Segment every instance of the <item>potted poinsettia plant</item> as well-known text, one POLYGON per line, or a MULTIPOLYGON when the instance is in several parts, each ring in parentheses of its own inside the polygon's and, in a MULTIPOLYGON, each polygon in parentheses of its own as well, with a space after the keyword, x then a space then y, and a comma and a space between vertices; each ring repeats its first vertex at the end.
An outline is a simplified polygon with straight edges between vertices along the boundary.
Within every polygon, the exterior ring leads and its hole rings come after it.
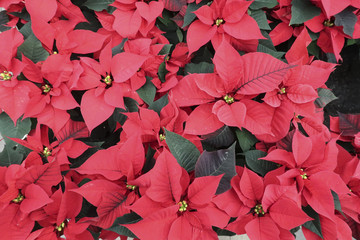
POLYGON ((295 233, 301 228, 306 239, 359 239, 360 189, 360 165, 358 156, 360 147, 360 114, 344 112, 329 113, 326 106, 337 98, 326 85, 329 78, 343 63, 342 49, 347 46, 360 49, 360 5, 358 1, 306 0, 198 0, 194 1, 172 0, 145 1, 101 0, 5 0, 0 2, 0 53, 0 131, 4 148, 0 153, 0 230, 3 239, 120 239, 134 238, 143 240, 164 239, 217 239, 221 236, 247 235, 252 240, 295 239, 295 233))

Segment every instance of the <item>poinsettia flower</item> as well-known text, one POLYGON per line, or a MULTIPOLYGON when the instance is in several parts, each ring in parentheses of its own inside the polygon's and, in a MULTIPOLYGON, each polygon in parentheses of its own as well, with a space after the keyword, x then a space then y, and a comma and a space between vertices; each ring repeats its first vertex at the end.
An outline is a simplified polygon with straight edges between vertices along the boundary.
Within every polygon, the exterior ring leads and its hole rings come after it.
POLYGON ((111 116, 115 108, 125 108, 123 97, 131 97, 137 99, 139 98, 136 92, 134 92, 126 81, 134 75, 143 64, 147 57, 127 52, 120 53, 112 57, 111 42, 101 51, 100 58, 100 63, 90 58, 81 58, 81 63, 84 67, 84 71, 81 75, 74 89, 79 90, 89 89, 84 94, 81 101, 80 108, 82 114, 85 122, 90 132, 97 126, 109 117, 111 116), (97 112, 93 110, 97 108, 97 112))
POLYGON ((55 37, 59 34, 60 29, 56 29, 50 22, 55 22, 59 21, 62 16, 66 18, 66 22, 74 27, 81 22, 87 22, 80 9, 69 0, 61 0, 57 1, 55 0, 43 1, 29 0, 25 2, 25 6, 30 15, 32 29, 35 35, 46 47, 48 49, 52 50, 55 37), (47 9, 47 11, 43 11, 43 9, 47 9))
POLYGON ((229 126, 244 127, 256 134, 271 133, 270 123, 271 115, 271 110, 264 104, 250 100, 258 94, 274 90, 283 79, 288 71, 293 66, 285 64, 281 61, 263 53, 250 53, 242 56, 228 43, 224 40, 216 52, 213 61, 216 69, 216 73, 210 74, 191 74, 184 77, 172 91, 175 102, 180 106, 187 106, 200 105, 190 114, 186 124, 185 133, 198 135, 211 133, 223 126, 224 124, 229 126))
POLYGON ((10 29, 10 30, 0 33, 0 50, 3 54, 0 60, 0 93, 2 97, 0 99, 0 108, 4 110, 10 117, 15 123, 19 117, 24 114, 26 106, 30 99, 29 95, 36 87, 32 83, 25 81, 19 81, 17 78, 25 66, 22 62, 15 58, 16 57, 17 49, 23 42, 23 37, 21 33, 14 28, 10 29))
POLYGON ((134 38, 139 31, 145 37, 150 30, 155 24, 155 19, 161 15, 164 8, 164 4, 163 1, 157 1, 143 2, 135 0, 117 0, 110 5, 117 8, 113 13, 114 18, 113 28, 123 37, 134 38))
POLYGON ((214 201, 219 208, 223 210, 232 217, 238 217, 225 228, 238 234, 247 234, 250 239, 294 239, 290 232, 291 229, 311 220, 301 209, 298 193, 295 186, 281 186, 274 184, 269 184, 266 179, 268 175, 263 179, 255 173, 246 168, 237 167, 237 171, 238 175, 231 179, 232 189, 216 197, 214 201))
POLYGON ((189 54, 190 54, 196 51, 202 46, 211 40, 212 44, 216 50, 224 38, 229 41, 232 38, 243 40, 264 39, 256 22, 256 21, 247 14, 247 11, 252 1, 234 0, 230 1, 220 0, 214 0, 210 6, 204 5, 193 13, 199 18, 193 22, 189 27, 187 35, 187 42, 189 49, 189 54), (246 28, 242 27, 246 25, 246 28))
POLYGON ((126 224, 125 226, 133 232, 141 239, 175 239, 181 237, 188 239, 217 239, 216 233, 212 230, 211 226, 224 227, 230 218, 223 212, 215 207, 212 201, 222 175, 218 176, 209 176, 196 178, 190 184, 190 178, 186 170, 181 167, 173 156, 165 149, 158 157, 154 168, 149 172, 151 180, 151 185, 147 190, 145 195, 133 204, 130 208, 144 219, 134 224, 126 224))
POLYGON ((310 206, 318 213, 330 219, 334 218, 334 203, 330 189, 339 194, 347 193, 348 189, 345 184, 341 179, 340 176, 332 171, 336 168, 338 151, 335 144, 335 140, 331 140, 327 145, 320 135, 315 135, 310 137, 306 137, 296 130, 292 140, 292 153, 282 149, 276 149, 270 152, 267 156, 262 159, 278 163, 283 165, 288 169, 278 177, 282 185, 292 185, 296 183, 299 191, 310 206))
MULTIPOLYGON (((319 37, 317 41, 317 45, 326 53, 333 53, 335 56, 337 61, 342 60, 341 55, 340 57, 340 52, 343 47, 345 42, 345 38, 360 38, 358 29, 353 31, 352 36, 345 34, 342 26, 335 25, 335 16, 326 16, 323 12, 319 15, 309 20, 304 23, 310 30, 316 33, 320 33, 319 37)), ((359 23, 359 18, 356 22, 359 23)), ((355 24, 356 27, 359 24, 355 24)))

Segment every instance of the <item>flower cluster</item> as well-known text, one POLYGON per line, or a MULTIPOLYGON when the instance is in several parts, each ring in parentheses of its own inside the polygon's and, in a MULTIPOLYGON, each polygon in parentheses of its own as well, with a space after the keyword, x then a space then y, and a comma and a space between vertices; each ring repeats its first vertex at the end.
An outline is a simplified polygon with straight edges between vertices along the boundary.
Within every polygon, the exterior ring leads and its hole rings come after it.
POLYGON ((4 10, 0 12, 0 131, 6 146, 0 154, 0 238, 12 240, 71 239, 75 240, 133 238, 144 240, 167 239, 218 239, 219 235, 247 234, 251 240, 274 240, 295 239, 295 233, 301 226, 306 239, 349 239, 360 236, 360 115, 340 113, 330 117, 330 126, 324 124, 324 107, 337 97, 324 85, 342 58, 340 54, 345 44, 358 46, 360 37, 360 4, 358 0, 195 0, 109 0, 1 0, 0 5, 4 10))

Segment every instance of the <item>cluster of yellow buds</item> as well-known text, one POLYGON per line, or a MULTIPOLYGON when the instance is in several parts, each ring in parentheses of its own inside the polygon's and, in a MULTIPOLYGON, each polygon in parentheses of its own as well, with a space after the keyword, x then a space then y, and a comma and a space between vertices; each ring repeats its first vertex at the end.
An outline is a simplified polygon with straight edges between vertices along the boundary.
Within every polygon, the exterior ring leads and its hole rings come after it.
POLYGON ((179 211, 182 212, 186 211, 188 206, 187 202, 183 200, 184 201, 182 201, 178 203, 179 207, 179 211))
POLYGON ((227 104, 229 104, 234 103, 234 98, 232 96, 228 95, 224 96, 223 98, 227 104))
POLYGON ((162 141, 166 140, 166 138, 164 134, 160 134, 159 137, 160 141, 162 141))
POLYGON ((128 184, 127 183, 126 188, 127 188, 131 190, 135 190, 137 186, 128 184))
POLYGON ((24 197, 20 192, 16 198, 12 200, 12 202, 17 203, 19 203, 23 201, 24 197))
POLYGON ((257 204, 255 207, 254 211, 257 215, 261 215, 261 216, 265 214, 265 213, 261 204, 257 204))
POLYGON ((55 227, 55 228, 58 232, 62 232, 65 227, 65 222, 62 222, 61 224, 55 227))
POLYGON ((281 94, 285 94, 286 92, 286 91, 285 87, 284 87, 280 89, 279 92, 281 94))
POLYGON ((103 82, 104 81, 106 85, 111 85, 112 84, 112 80, 110 75, 108 75, 104 78, 103 82))
POLYGON ((41 87, 41 88, 44 93, 47 93, 51 91, 51 86, 47 84, 46 84, 41 87))
POLYGON ((304 173, 299 175, 303 178, 301 179, 308 179, 307 173, 303 172, 304 170, 305 169, 300 169, 301 173, 302 172, 304 173))
POLYGON ((218 26, 219 26, 224 23, 224 20, 220 18, 219 18, 215 20, 215 25, 218 26))
POLYGON ((324 26, 329 27, 333 27, 335 25, 334 22, 328 19, 329 20, 325 20, 323 24, 324 26))
POLYGON ((42 153, 44 157, 46 157, 50 156, 52 152, 51 151, 48 147, 45 147, 42 153))
POLYGON ((0 74, 0 80, 6 81, 11 80, 12 76, 13 78, 13 73, 9 71, 5 71, 1 73, 0 74))

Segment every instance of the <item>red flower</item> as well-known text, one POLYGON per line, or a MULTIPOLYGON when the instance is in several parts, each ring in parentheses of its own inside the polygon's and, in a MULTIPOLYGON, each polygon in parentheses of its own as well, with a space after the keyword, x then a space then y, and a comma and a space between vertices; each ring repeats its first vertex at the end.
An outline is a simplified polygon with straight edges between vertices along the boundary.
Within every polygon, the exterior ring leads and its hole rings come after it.
POLYGON ((292 66, 286 64, 264 53, 250 53, 242 56, 228 43, 224 40, 216 52, 213 60, 217 73, 209 74, 191 74, 184 77, 172 91, 174 99, 179 106, 185 106, 200 105, 190 114, 186 124, 185 133, 192 134, 207 134, 213 132, 221 127, 225 124, 229 126, 244 127, 255 134, 271 133, 270 123, 271 111, 266 105, 250 100, 258 94, 274 90, 283 79, 287 72, 292 66))
POLYGON ((245 168, 237 167, 238 175, 231 180, 232 189, 215 198, 215 202, 218 207, 225 210, 227 214, 232 217, 238 217, 235 221, 231 223, 225 228, 238 234, 247 234, 252 239, 257 239, 261 240, 270 239, 293 239, 289 230, 311 220, 301 209, 299 200, 299 196, 294 186, 281 186, 273 184, 269 184, 269 180, 266 175, 264 180, 253 172, 245 168))
POLYGON ((196 178, 189 186, 190 178, 187 172, 179 165, 174 157, 165 149, 159 156, 154 167, 148 174, 150 174, 151 184, 145 195, 130 208, 144 219, 134 224, 125 225, 141 239, 147 240, 164 239, 176 239, 180 238, 189 239, 217 239, 217 234, 212 230, 211 226, 223 227, 227 224, 229 217, 215 206, 212 201, 222 175, 218 176, 209 176, 196 178))
POLYGON ((261 33, 256 21, 247 14, 247 11, 252 1, 234 0, 230 1, 220 0, 214 0, 210 6, 204 5, 194 12, 198 18, 198 20, 194 21, 189 27, 187 35, 187 43, 189 47, 189 54, 190 54, 196 51, 202 46, 211 40, 213 46, 216 50, 224 38, 228 41, 233 38, 239 40, 247 40, 262 39, 264 38, 261 33))

